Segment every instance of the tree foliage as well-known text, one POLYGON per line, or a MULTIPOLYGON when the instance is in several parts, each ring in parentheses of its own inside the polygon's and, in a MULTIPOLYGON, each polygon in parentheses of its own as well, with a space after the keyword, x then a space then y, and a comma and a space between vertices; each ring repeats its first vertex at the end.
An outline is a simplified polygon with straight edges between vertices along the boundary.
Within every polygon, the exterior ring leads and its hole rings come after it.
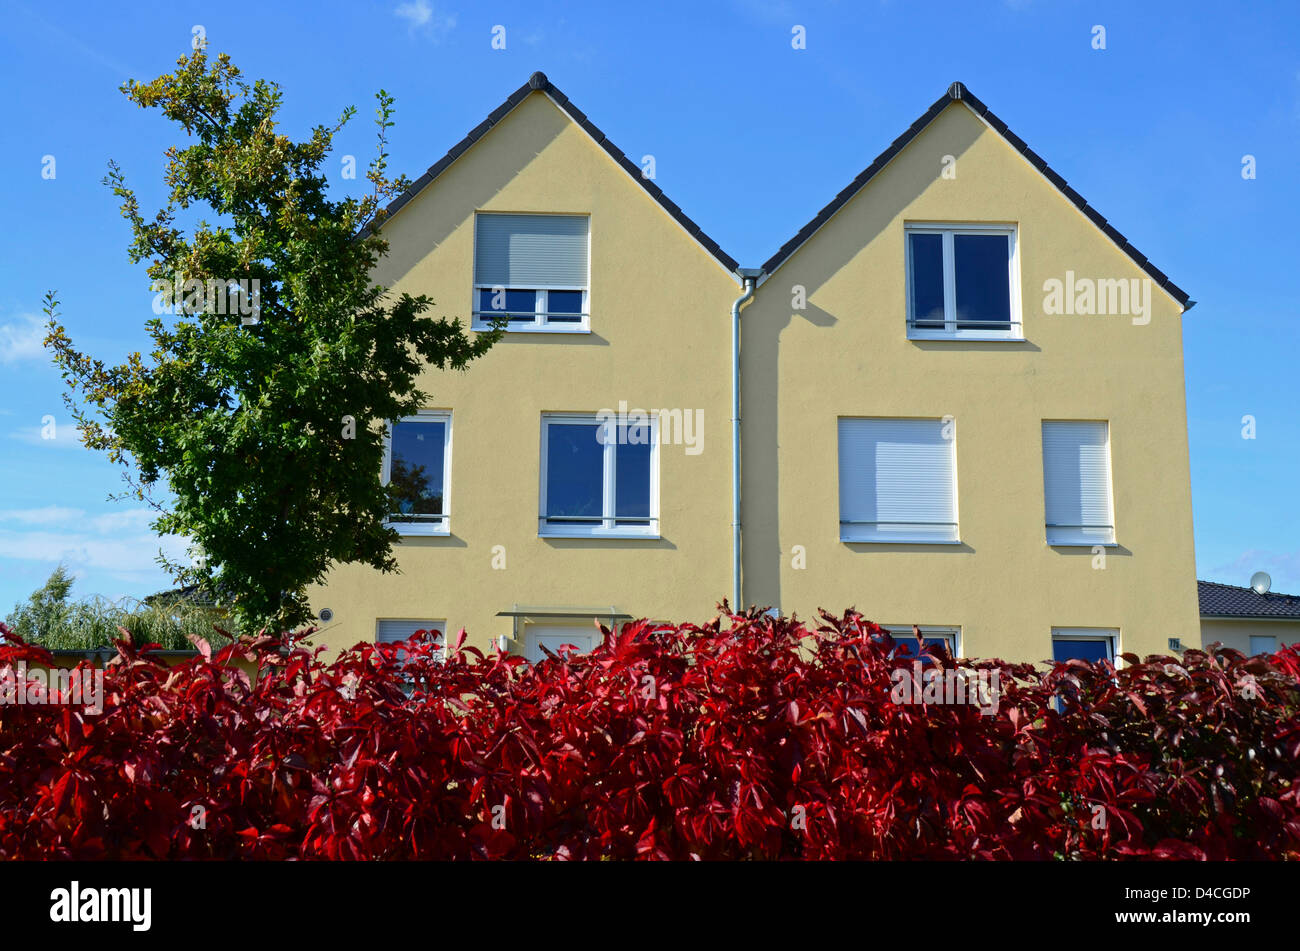
POLYGON ((366 174, 372 189, 365 197, 331 198, 325 168, 335 136, 356 112, 349 106, 334 126, 316 126, 304 141, 294 141, 276 127, 283 96, 277 84, 261 80, 248 84, 225 53, 211 60, 201 48, 179 60, 175 71, 146 83, 130 81, 121 90, 141 108, 157 109, 187 135, 186 145, 169 147, 164 181, 171 191, 165 207, 148 219, 121 169, 113 162, 106 177, 131 228, 130 259, 147 263, 156 312, 174 305, 145 324, 154 349, 111 366, 78 350, 58 319, 58 300, 48 294, 48 344, 70 390, 68 400, 86 443, 125 467, 130 494, 156 505, 155 531, 189 537, 201 554, 194 565, 169 565, 179 580, 230 593, 233 615, 242 627, 293 626, 311 619, 305 588, 321 580, 332 563, 362 562, 384 571, 396 570, 391 548, 397 534, 384 524, 394 496, 380 481, 385 421, 411 414, 429 399, 416 385, 425 366, 460 370, 493 345, 500 331, 469 335, 456 319, 433 319, 428 296, 394 295, 374 283, 371 275, 388 246, 378 231, 385 203, 410 183, 387 175, 386 136, 392 124, 393 98, 381 90, 377 97, 378 148, 366 174), (181 226, 179 217, 194 218, 191 209, 212 211, 217 219, 181 226), (161 484, 171 498, 164 506, 153 493, 161 484))

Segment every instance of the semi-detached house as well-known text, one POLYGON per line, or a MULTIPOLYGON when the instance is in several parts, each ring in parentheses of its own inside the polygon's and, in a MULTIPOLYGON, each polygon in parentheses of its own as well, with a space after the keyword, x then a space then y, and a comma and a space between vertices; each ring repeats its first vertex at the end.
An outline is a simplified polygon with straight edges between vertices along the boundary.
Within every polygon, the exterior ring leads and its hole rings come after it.
POLYGON ((433 401, 416 416, 391 422, 383 478, 400 484, 398 575, 355 565, 338 567, 311 596, 327 646, 403 638, 419 628, 469 632, 469 643, 539 657, 542 647, 595 644, 594 620, 708 618, 721 598, 802 615, 854 606, 877 622, 944 640, 956 654, 1024 660, 1153 652, 1199 644, 1180 316, 1193 303, 975 96, 958 82, 760 268, 742 269, 539 72, 397 199, 383 229, 391 247, 375 278, 395 291, 429 294, 443 313, 471 315, 474 329, 505 316, 509 333, 464 375, 429 370, 421 384, 433 401))

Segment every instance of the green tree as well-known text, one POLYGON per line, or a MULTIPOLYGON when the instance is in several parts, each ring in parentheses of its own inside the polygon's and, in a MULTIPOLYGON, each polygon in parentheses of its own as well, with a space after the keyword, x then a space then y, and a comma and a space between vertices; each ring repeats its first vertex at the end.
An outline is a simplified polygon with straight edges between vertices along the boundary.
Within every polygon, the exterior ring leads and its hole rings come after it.
POLYGON ((381 90, 377 97, 378 149, 366 175, 373 188, 366 197, 331 199, 324 167, 335 135, 356 112, 350 106, 333 127, 316 126, 305 141, 294 141, 276 130, 282 91, 264 79, 248 84, 225 53, 210 60, 201 48, 179 60, 175 71, 147 83, 127 82, 121 91, 141 108, 155 108, 186 132, 189 145, 169 147, 164 181, 171 191, 165 207, 148 219, 115 162, 104 180, 119 198, 133 235, 128 254, 136 264, 147 259, 156 312, 174 305, 145 324, 154 349, 112 367, 76 349, 58 318, 56 295, 47 294, 48 344, 69 388, 68 401, 85 443, 124 467, 130 495, 156 506, 155 531, 189 537, 202 555, 191 565, 166 564, 179 581, 226 593, 233 618, 242 629, 295 627, 312 619, 304 590, 336 563, 361 562, 386 572, 397 570, 391 547, 397 536, 383 521, 394 508, 393 492, 380 484, 384 421, 412 413, 429 399, 416 384, 424 366, 460 370, 494 344, 502 330, 470 336, 457 321, 423 315, 433 302, 425 296, 394 295, 373 283, 372 272, 388 246, 379 233, 385 203, 409 185, 405 177, 388 178, 386 144, 394 100, 381 90), (176 217, 195 207, 216 213, 217 224, 198 219, 183 230, 176 217), (153 494, 161 482, 171 498, 164 506, 153 494))

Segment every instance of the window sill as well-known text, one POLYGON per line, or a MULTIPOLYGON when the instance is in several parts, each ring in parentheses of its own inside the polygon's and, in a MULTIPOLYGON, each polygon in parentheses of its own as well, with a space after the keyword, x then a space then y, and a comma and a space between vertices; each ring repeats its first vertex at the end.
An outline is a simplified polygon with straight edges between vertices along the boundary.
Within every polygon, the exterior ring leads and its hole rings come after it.
POLYGON ((956 342, 971 341, 1021 343, 1026 342, 1026 338, 1022 335, 1013 335, 1006 333, 972 331, 951 333, 944 332, 908 330, 907 335, 907 340, 940 341, 951 341, 956 342))
POLYGON ((1090 549, 1095 547, 1110 548, 1119 548, 1122 546, 1116 541, 1102 541, 1098 540, 1086 541, 1075 540, 1061 541, 1054 541, 1048 538, 1047 543, 1048 547, 1057 548, 1085 548, 1090 549))
POLYGON ((587 531, 568 529, 544 529, 538 532, 538 538, 577 539, 604 539, 645 540, 652 541, 661 539, 661 535, 657 532, 626 530, 587 531))
MULTIPOLYGON (((570 326, 562 325, 505 326, 504 330, 508 333, 515 334, 592 334, 589 325, 574 324, 570 326)), ((477 332, 485 332, 493 330, 492 324, 475 322, 470 329, 477 332)))
POLYGON ((384 522, 385 527, 393 529, 403 536, 418 537, 443 537, 450 536, 449 525, 445 522, 439 525, 424 525, 416 523, 400 522, 384 522))
POLYGON ((902 537, 892 536, 888 538, 856 536, 852 537, 841 535, 840 542, 850 544, 895 545, 923 545, 946 546, 960 546, 964 543, 959 539, 937 539, 932 536, 920 536, 902 537))

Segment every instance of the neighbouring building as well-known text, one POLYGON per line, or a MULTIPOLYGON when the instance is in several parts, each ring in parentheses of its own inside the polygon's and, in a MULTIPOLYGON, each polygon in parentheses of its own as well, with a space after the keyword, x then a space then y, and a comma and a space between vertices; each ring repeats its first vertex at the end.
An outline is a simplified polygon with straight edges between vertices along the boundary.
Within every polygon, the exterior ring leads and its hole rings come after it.
POLYGON ((397 199, 383 230, 392 247, 376 279, 396 292, 424 293, 477 328, 506 315, 510 332, 465 374, 429 372, 421 384, 434 400, 420 415, 392 422, 383 479, 425 473, 393 519, 403 534, 396 576, 357 566, 338 567, 311 597, 324 622, 318 640, 332 647, 404 637, 419 628, 466 631, 481 649, 494 642, 535 659, 543 646, 595 644, 594 619, 705 620, 740 581, 740 602, 807 616, 854 606, 875 621, 943 640, 958 654, 1026 660, 1150 653, 1199 644, 1180 316, 1193 303, 961 84, 957 83, 759 269, 742 269, 539 72, 397 199), (733 306, 739 307, 740 479, 733 476, 733 306), (732 523, 738 480, 740 533, 732 523))
POLYGON ((1202 644, 1207 646, 1217 642, 1250 655, 1274 652, 1282 646, 1300 643, 1300 596, 1206 581, 1198 581, 1202 644))

